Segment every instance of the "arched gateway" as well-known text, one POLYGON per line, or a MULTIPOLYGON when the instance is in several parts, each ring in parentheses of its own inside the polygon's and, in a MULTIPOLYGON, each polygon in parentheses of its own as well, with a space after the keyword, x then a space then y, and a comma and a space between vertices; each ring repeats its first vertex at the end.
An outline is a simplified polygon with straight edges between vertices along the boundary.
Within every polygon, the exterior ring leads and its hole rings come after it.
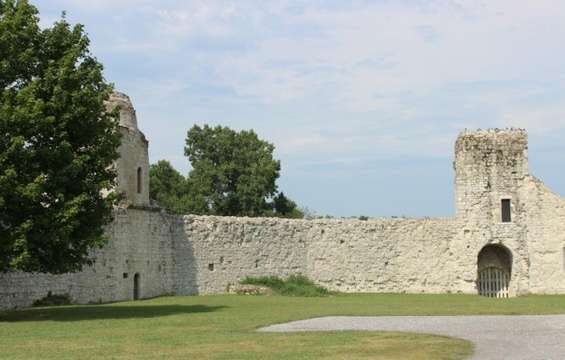
POLYGON ((488 297, 505 298, 509 297, 509 285, 511 276, 512 256, 511 252, 504 246, 495 244, 491 244, 482 248, 478 255, 478 259, 477 263, 478 267, 477 288, 480 295, 488 297))

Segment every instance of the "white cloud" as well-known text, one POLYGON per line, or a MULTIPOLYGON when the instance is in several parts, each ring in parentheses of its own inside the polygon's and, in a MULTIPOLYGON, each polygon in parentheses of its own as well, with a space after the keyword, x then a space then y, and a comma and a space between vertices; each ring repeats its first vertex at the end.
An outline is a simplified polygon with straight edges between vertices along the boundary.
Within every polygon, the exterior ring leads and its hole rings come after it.
MULTIPOLYGON (((432 138, 440 139, 453 130, 448 121, 429 124, 424 118, 476 113, 477 119, 457 120, 457 126, 492 126, 522 124, 541 132, 563 126, 560 115, 565 108, 564 95, 540 106, 524 104, 524 100, 544 96, 546 84, 557 84, 565 88, 565 75, 562 70, 565 48, 557 42, 565 33, 565 4, 552 0, 528 1, 432 1, 426 4, 412 1, 363 3, 333 7, 317 3, 293 6, 286 2, 250 2, 196 1, 171 4, 153 8, 156 22, 147 36, 154 45, 150 50, 188 58, 187 69, 179 69, 179 79, 202 81, 214 86, 230 89, 236 96, 268 106, 292 105, 304 102, 318 102, 323 109, 351 115, 377 111, 381 119, 394 119, 397 125, 394 131, 429 126, 426 137, 380 139, 380 129, 367 130, 368 120, 360 120, 351 132, 348 125, 332 124, 336 137, 318 134, 316 129, 327 124, 313 117, 309 127, 297 127, 281 144, 282 149, 301 149, 306 152, 333 153, 332 149, 356 154, 372 152, 374 142, 397 154, 422 152, 432 155, 443 153, 450 140, 427 141, 432 138), (241 49, 222 48, 219 52, 214 45, 215 41, 241 43, 241 49), (206 68, 200 74, 188 68, 206 68)), ((149 51, 148 43, 142 43, 138 51, 149 51)), ((123 42, 134 49, 136 42, 123 42)))
MULTIPOLYGON (((490 82, 527 81, 564 81, 564 75, 555 71, 561 68, 565 50, 554 40, 565 34, 565 10, 562 4, 550 1, 446 2, 433 2, 429 5, 415 5, 410 2, 382 3, 341 8, 337 11, 318 6, 306 6, 300 11, 293 12, 286 6, 249 6, 250 2, 239 3, 211 2, 193 2, 165 9, 156 9, 159 20, 152 36, 156 51, 161 47, 183 54, 211 67, 213 71, 208 80, 217 85, 232 88, 234 93, 269 104, 293 101, 324 92, 331 93, 335 108, 352 111, 365 111, 383 108, 392 111, 402 111, 402 99, 405 92, 431 93, 450 83, 461 83, 481 80, 490 82), (245 44, 247 48, 236 54, 209 52, 205 49, 191 47, 188 38, 192 36, 213 43, 216 38, 236 40, 245 44)), ((146 43, 140 50, 147 51, 146 43)))
POLYGON ((530 133, 535 134, 551 133, 565 128, 565 107, 561 106, 562 107, 552 106, 554 107, 533 108, 519 107, 507 110, 502 112, 499 123, 501 127, 516 127, 528 129, 530 133))
MULTIPOLYGON (((235 128, 255 128, 262 137, 274 143, 285 168, 320 170, 337 166, 361 167, 378 159, 451 158, 454 138, 462 128, 515 126, 526 127, 531 133, 556 135, 565 132, 565 47, 561 45, 565 32, 565 3, 560 0, 479 0, 319 1, 135 0, 100 0, 94 1, 36 0, 57 11, 48 15, 53 17, 66 7, 72 20, 85 23, 95 46, 120 88, 133 94, 151 143, 154 159, 166 156, 184 169, 182 146, 186 129, 195 123, 221 124, 235 128)), ((315 183, 304 193, 315 193, 316 180, 301 178, 296 183, 315 183)))

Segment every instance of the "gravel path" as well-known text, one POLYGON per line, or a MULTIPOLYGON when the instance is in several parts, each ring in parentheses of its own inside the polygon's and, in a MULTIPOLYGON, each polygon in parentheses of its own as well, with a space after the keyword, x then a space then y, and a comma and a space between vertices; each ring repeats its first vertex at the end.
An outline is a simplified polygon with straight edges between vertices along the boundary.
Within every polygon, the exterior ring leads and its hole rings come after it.
POLYGON ((508 316, 382 316, 376 317, 364 316, 360 317, 354 316, 324 317, 269 326, 259 330, 270 332, 317 331, 354 330, 415 332, 450 336, 469 340, 475 344, 475 353, 471 358, 484 360, 491 359, 528 359, 561 360, 565 359, 565 315, 523 316, 508 316))

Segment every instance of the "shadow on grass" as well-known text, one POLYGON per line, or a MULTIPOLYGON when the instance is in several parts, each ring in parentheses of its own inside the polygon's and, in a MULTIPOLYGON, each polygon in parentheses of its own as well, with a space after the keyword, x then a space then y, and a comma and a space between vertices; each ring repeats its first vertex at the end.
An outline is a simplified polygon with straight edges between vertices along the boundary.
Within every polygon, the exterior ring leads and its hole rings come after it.
POLYGON ((39 321, 75 321, 90 320, 123 319, 150 318, 173 315, 214 312, 228 307, 225 306, 185 305, 125 305, 86 305, 82 306, 74 306, 39 308, 34 308, 4 312, 0 314, 0 322, 39 321))

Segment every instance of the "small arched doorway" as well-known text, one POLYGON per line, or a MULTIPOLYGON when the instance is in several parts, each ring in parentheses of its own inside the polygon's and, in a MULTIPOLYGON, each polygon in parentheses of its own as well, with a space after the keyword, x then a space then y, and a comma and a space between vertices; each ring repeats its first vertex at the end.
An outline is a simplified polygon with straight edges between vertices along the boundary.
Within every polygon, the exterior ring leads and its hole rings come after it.
POLYGON ((140 299, 140 274, 138 273, 137 272, 134 276, 134 285, 133 296, 134 300, 136 300, 140 299))
POLYGON ((478 255, 477 264, 478 268, 477 283, 477 288, 480 295, 488 297, 503 298, 509 297, 509 285, 511 276, 512 256, 511 251, 502 245, 494 244, 490 244, 482 248, 478 255))

